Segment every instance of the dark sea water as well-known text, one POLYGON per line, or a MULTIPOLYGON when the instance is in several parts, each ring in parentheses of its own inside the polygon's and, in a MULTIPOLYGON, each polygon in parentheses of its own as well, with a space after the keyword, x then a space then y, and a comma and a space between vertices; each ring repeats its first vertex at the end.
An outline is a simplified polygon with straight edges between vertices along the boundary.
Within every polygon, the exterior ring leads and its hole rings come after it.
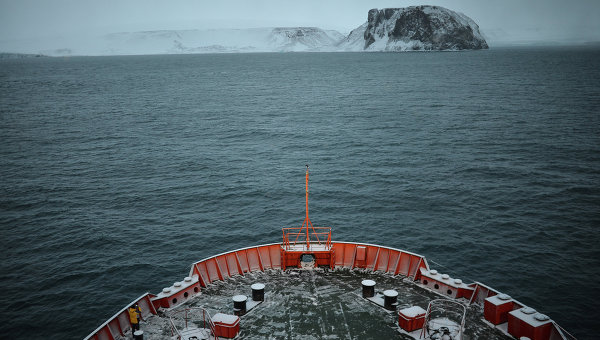
POLYGON ((281 226, 300 226, 304 217, 304 164, 310 164, 310 212, 313 225, 334 227, 334 240, 368 242, 407 250, 426 256, 432 266, 466 281, 481 281, 548 315, 579 339, 595 339, 599 333, 600 239, 600 49, 528 49, 524 48, 454 53, 311 53, 47 58, 0 60, 0 281, 2 299, 0 337, 8 339, 81 339, 128 303, 147 291, 154 293, 187 275, 191 262, 238 247, 281 241, 281 226))

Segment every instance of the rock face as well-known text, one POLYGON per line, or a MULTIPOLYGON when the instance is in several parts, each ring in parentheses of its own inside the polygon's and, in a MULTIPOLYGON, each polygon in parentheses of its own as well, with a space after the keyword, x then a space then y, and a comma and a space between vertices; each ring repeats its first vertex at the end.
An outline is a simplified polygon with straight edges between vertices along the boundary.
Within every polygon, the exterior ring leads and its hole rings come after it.
POLYGON ((366 21, 364 24, 351 31, 349 34, 337 43, 336 47, 338 51, 364 51, 365 42, 364 37, 368 24, 366 21))
POLYGON ((487 49, 488 45, 479 31, 479 27, 473 20, 461 13, 455 12, 439 6, 411 6, 413 7, 401 8, 371 9, 368 13, 368 19, 366 28, 364 32, 364 50, 379 51, 437 50, 487 49))

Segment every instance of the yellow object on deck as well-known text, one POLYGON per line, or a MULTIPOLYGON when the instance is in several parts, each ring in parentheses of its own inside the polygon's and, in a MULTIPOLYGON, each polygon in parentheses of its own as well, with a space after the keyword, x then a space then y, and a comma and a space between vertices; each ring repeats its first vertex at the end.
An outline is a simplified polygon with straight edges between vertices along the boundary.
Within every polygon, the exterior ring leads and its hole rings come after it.
POLYGON ((130 319, 130 322, 133 324, 137 324, 138 322, 138 317, 139 313, 134 307, 130 307, 128 310, 130 319))

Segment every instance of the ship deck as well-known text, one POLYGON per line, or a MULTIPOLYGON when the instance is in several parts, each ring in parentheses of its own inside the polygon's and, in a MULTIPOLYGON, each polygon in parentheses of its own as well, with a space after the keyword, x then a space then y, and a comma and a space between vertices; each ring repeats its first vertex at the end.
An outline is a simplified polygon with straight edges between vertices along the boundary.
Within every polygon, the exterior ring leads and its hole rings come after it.
POLYGON ((89 335, 86 340, 108 340, 132 338, 127 308, 136 304, 140 306, 144 320, 140 323, 146 340, 160 339, 187 340, 213 339, 215 334, 232 331, 237 339, 380 339, 420 339, 420 329, 400 323, 398 311, 406 308, 419 307, 426 310, 431 300, 450 301, 462 307, 466 315, 462 340, 481 339, 511 339, 543 332, 541 339, 575 339, 543 314, 519 315, 527 306, 507 296, 497 304, 509 309, 501 310, 489 304, 501 293, 479 282, 466 283, 430 268, 424 256, 397 249, 375 245, 347 242, 332 242, 328 251, 290 251, 280 244, 267 244, 240 249, 213 256, 192 264, 188 276, 155 295, 147 293, 127 305, 89 335), (246 294, 248 312, 240 318, 234 327, 201 331, 200 328, 209 327, 216 314, 226 318, 235 314, 233 296, 246 294), (393 289, 398 293, 396 311, 384 309, 382 292, 393 289), (264 283, 264 302, 258 304, 252 300, 252 284, 264 283), (362 282, 367 279, 375 281, 376 297, 364 299, 362 282), (517 313, 512 333, 506 319, 509 311, 517 313), (410 335, 403 330, 412 328, 410 335))
MULTIPOLYGON (((239 339, 248 339, 413 339, 401 331, 398 325, 398 313, 387 310, 369 300, 362 297, 361 280, 368 279, 376 281, 376 292, 394 288, 398 293, 398 309, 414 306, 419 306, 426 309, 430 300, 444 298, 401 275, 396 276, 358 269, 339 269, 333 270, 320 268, 312 270, 291 269, 249 273, 243 276, 234 276, 222 281, 217 281, 204 288, 200 294, 182 304, 146 318, 141 324, 145 339, 154 340, 169 338, 175 334, 169 321, 171 318, 180 333, 184 334, 186 323, 184 319, 185 310, 188 309, 188 328, 204 327, 201 307, 213 315, 217 313, 233 314, 233 296, 240 294, 251 296, 251 285, 255 283, 265 283, 265 300, 241 317, 239 339)), ((464 339, 512 339, 499 330, 491 327, 483 320, 481 306, 471 305, 467 310, 467 319, 464 339)))

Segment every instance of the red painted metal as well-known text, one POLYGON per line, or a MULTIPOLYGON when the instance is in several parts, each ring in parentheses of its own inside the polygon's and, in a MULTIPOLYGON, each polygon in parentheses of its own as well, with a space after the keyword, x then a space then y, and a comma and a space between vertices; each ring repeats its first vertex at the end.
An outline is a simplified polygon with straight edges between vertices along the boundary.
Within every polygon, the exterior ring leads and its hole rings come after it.
POLYGON ((306 233, 305 227, 288 227, 282 228, 283 240, 283 247, 287 250, 295 249, 295 245, 302 244, 305 246, 301 249, 310 250, 312 245, 317 245, 315 244, 323 245, 327 248, 331 247, 331 227, 311 227, 312 232, 306 233), (304 235, 308 238, 305 240, 300 239, 301 243, 297 240, 304 235))
POLYGON ((225 255, 226 259, 226 263, 228 270, 229 275, 230 277, 236 274, 242 275, 241 274, 243 273, 240 272, 236 258, 236 254, 235 253, 231 254, 232 253, 225 255))
MULTIPOLYGON (((376 271, 384 271, 394 275, 400 275, 420 280, 420 268, 429 269, 426 259, 422 256, 397 249, 374 245, 348 242, 330 242, 330 247, 328 251, 318 252, 314 248, 307 252, 299 251, 286 251, 284 244, 276 243, 240 249, 218 255, 196 262, 192 264, 189 276, 197 275, 198 279, 197 287, 205 287, 215 281, 223 280, 229 277, 255 271, 263 271, 267 269, 284 269, 298 264, 301 255, 307 253, 315 254, 318 265, 327 265, 333 268, 358 268, 376 271), (219 262, 222 269, 221 276, 219 272, 219 262), (358 259, 362 256, 363 260, 358 259)), ((128 325, 124 325, 122 321, 116 323, 113 321, 119 319, 121 314, 126 312, 126 308, 106 322, 85 339, 106 340, 112 340, 121 333, 127 331, 128 325)), ((455 298, 463 297, 469 299, 469 303, 484 304, 484 300, 489 296, 495 295, 499 292, 480 283, 472 283, 461 293, 460 288, 455 298)), ((156 295, 147 294, 134 301, 135 304, 146 298, 150 313, 157 314, 155 309, 162 305, 152 300, 156 295)), ((554 323, 550 323, 552 339, 567 339, 562 330, 554 323)), ((515 300, 515 309, 524 306, 515 300)), ((546 328, 543 334, 548 334, 546 328)))
POLYGON ((366 259, 366 246, 357 246, 356 249, 356 255, 354 260, 359 261, 365 261, 366 259))
POLYGON ((308 198, 309 194, 308 186, 309 176, 309 167, 310 166, 306 165, 306 179, 305 177, 306 183, 305 182, 306 194, 305 196, 306 200, 306 205, 305 209, 306 213, 306 217, 304 221, 303 222, 303 226, 306 226, 306 243, 307 247, 306 249, 308 250, 310 246, 310 240, 308 228, 308 224, 310 224, 312 228, 313 226, 309 218, 308 198))
POLYGON ((486 286, 479 283, 474 283, 474 290, 473 294, 469 300, 469 304, 474 304, 483 305, 486 298, 498 294, 498 291, 486 286))
POLYGON ((129 304, 108 320, 89 335, 83 340, 89 340, 93 339, 100 340, 114 340, 115 338, 119 338, 130 330, 131 326, 128 320, 128 316, 127 309, 131 306, 136 304, 140 305, 142 313, 142 317, 145 317, 151 314, 156 314, 156 311, 150 299, 156 296, 146 293, 129 304), (122 322, 124 314, 126 322, 122 322))
POLYGON ((244 273, 250 272, 250 269, 246 251, 241 251, 243 252, 237 252, 236 254, 238 257, 240 264, 241 271, 244 273))
POLYGON ((171 294, 163 296, 157 296, 152 299, 152 303, 155 308, 171 308, 188 300, 192 298, 200 291, 201 285, 199 281, 179 290, 175 291, 171 294))
POLYGON ((215 260, 215 265, 219 279, 222 280, 226 279, 225 278, 225 277, 221 268, 220 261, 219 262, 220 257, 216 257, 215 260))
POLYGON ((311 251, 311 246, 317 245, 325 245, 328 250, 331 245, 331 227, 319 227, 315 228, 309 218, 309 208, 308 203, 309 191, 308 187, 309 177, 309 168, 306 164, 305 185, 305 207, 306 215, 301 227, 292 227, 282 228, 283 245, 286 250, 296 250, 296 244, 304 244, 303 251, 311 251))
POLYGON ((219 337, 228 338, 235 338, 238 334, 240 330, 240 318, 236 316, 236 320, 234 322, 228 323, 220 321, 213 321, 214 325, 214 332, 215 336, 219 337))
POLYGON ((523 315, 519 310, 515 310, 508 313, 508 333, 518 339, 522 337, 527 337, 532 340, 549 340, 554 325, 551 319, 543 322, 536 321, 523 315))
POLYGON ((460 289, 459 287, 455 298, 463 298, 469 301, 474 293, 474 288, 470 287, 461 287, 460 289))
POLYGON ((272 268, 272 265, 270 256, 269 249, 265 247, 263 247, 256 249, 258 250, 259 258, 263 267, 270 268, 272 268))
POLYGON ((422 328, 425 320, 426 313, 425 309, 420 313, 416 315, 406 315, 402 312, 405 310, 400 310, 398 314, 399 314, 399 318, 398 322, 400 327, 406 331, 411 332, 422 328))
POLYGON ((489 297, 485 299, 484 306, 484 318, 488 321, 495 325, 507 322, 508 318, 508 313, 513 310, 514 306, 513 300, 511 299, 504 301, 499 300, 493 297, 489 297))

